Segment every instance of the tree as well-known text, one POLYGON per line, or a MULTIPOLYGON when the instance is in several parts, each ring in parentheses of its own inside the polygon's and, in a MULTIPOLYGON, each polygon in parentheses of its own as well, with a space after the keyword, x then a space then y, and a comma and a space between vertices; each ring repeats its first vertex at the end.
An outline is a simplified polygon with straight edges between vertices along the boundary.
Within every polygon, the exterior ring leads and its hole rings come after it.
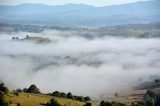
POLYGON ((40 92, 36 85, 32 84, 27 90, 28 93, 33 93, 37 94, 40 93, 40 92))
POLYGON ((102 101, 101 100, 100 106, 112 106, 112 104, 108 102, 102 101))
POLYGON ((52 93, 52 96, 60 97, 61 95, 62 94, 58 91, 56 91, 52 93))
POLYGON ((81 96, 77 96, 77 99, 75 99, 81 102, 84 102, 84 98, 81 96))
POLYGON ((26 35, 26 38, 29 38, 29 35, 26 35))
POLYGON ((155 83, 159 83, 159 80, 157 79, 155 79, 155 83))
POLYGON ((4 86, 4 83, 0 83, 0 91, 5 92, 5 93, 9 92, 8 88, 4 86))
POLYGON ((12 39, 15 39, 15 37, 12 37, 12 39))
POLYGON ((67 94, 67 98, 72 99, 73 99, 73 96, 71 92, 70 92, 68 93, 67 94))
POLYGON ((84 101, 91 101, 91 99, 88 95, 87 97, 84 97, 84 101))
POLYGON ((24 88, 23 91, 24 92, 26 93, 28 89, 26 88, 24 88))
POLYGON ((67 94, 63 92, 60 94, 60 97, 67 98, 67 94))
POLYGON ((16 40, 19 40, 19 37, 15 37, 16 40))
POLYGON ((105 106, 105 101, 102 100, 100 103, 100 106, 105 106))
POLYGON ((18 92, 22 92, 22 90, 21 89, 17 89, 14 91, 18 92))
POLYGON ((158 106, 159 100, 159 95, 152 91, 148 90, 144 96, 143 99, 145 102, 147 106, 158 106))

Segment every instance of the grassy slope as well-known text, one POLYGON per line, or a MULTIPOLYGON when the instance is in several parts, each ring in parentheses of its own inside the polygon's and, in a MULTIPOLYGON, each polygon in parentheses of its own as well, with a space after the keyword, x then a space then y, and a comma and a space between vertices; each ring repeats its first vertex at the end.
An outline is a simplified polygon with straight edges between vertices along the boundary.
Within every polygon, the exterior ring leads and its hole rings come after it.
POLYGON ((83 106, 84 103, 82 102, 77 101, 69 99, 61 98, 54 97, 45 95, 42 95, 38 94, 40 95, 33 94, 23 93, 19 93, 19 95, 17 96, 10 93, 9 93, 5 95, 5 99, 7 102, 11 102, 12 105, 10 106, 16 106, 17 103, 20 103, 21 105, 22 106, 43 106, 40 104, 44 103, 43 104, 48 102, 51 98, 55 98, 62 106, 66 105, 67 106, 83 106))

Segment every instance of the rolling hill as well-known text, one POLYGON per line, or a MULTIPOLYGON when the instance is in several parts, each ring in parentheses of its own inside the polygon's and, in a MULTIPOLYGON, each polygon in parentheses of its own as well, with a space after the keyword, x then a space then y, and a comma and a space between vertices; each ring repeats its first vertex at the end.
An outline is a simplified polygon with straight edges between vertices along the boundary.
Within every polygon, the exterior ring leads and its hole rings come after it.
POLYGON ((75 4, 57 5, 53 6, 49 5, 37 4, 24 4, 15 6, 1 5, 0 6, 0 11, 1 15, 0 18, 0 22, 25 24, 29 24, 50 25, 60 26, 79 27, 91 27, 110 26, 114 25, 131 24, 140 24, 159 21, 158 17, 160 16, 159 9, 160 11, 160 2, 157 0, 153 1, 144 1, 133 3, 118 5, 99 7, 95 7, 90 5, 80 4, 75 4))

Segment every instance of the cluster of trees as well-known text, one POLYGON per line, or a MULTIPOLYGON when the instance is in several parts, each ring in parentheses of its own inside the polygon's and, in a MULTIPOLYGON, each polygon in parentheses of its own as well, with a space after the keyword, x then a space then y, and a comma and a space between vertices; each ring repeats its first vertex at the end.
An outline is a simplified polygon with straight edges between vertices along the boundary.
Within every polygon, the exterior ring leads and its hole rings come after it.
MULTIPOLYGON (((160 106, 160 94, 157 94, 153 91, 148 90, 143 97, 143 100, 141 101, 136 101, 131 103, 131 106, 160 106)), ((101 101, 100 106, 126 106, 126 104, 119 103, 117 102, 113 102, 101 101)))
POLYGON ((155 92, 148 90, 143 97, 143 101, 140 101, 132 102, 131 106, 160 106, 160 94, 156 94, 155 92))
MULTIPOLYGON (((143 101, 139 101, 133 102, 132 101, 131 106, 160 106, 160 94, 155 93, 154 91, 148 90, 143 97, 143 101)), ((66 98, 75 100, 83 102, 85 102, 84 106, 92 106, 92 104, 88 102, 92 100, 91 99, 89 96, 84 97, 82 96, 78 96, 74 95, 70 92, 67 93, 56 91, 50 94, 47 95, 58 97, 66 98)), ((6 106, 9 104, 7 103, 6 103, 4 99, 4 95, 8 93, 9 91, 10 90, 6 87, 5 87, 4 83, 0 83, 0 106, 6 106)), ((39 89, 36 85, 32 84, 29 88, 24 88, 23 90, 19 89, 15 90, 14 92, 18 93, 19 92, 33 93, 37 94, 41 93, 39 89)), ((112 101, 113 102, 108 102, 103 100, 103 101, 100 102, 100 106, 126 106, 126 104, 124 104, 112 101)), ((55 99, 51 99, 47 104, 44 105, 46 106, 61 106, 55 99)), ((156 80, 154 81, 159 83, 159 80, 156 80)), ((115 94, 115 95, 119 95, 117 94, 119 93, 115 94)))
MULTIPOLYGON (((91 98, 88 96, 85 97, 81 96, 74 95, 70 92, 67 93, 56 91, 52 93, 50 93, 47 95, 58 97, 66 98, 76 100, 82 102, 87 102, 91 101, 91 98)), ((23 90, 19 89, 17 89, 13 92, 20 92, 33 93, 37 94, 41 93, 38 87, 34 84, 33 84, 28 88, 24 88, 23 90)))
POLYGON ((41 93, 38 87, 34 84, 33 84, 28 88, 24 88, 23 90, 19 89, 17 89, 13 92, 19 92, 32 93, 38 94, 41 93))
POLYGON ((12 37, 13 40, 19 40, 19 37, 12 37))
POLYGON ((88 96, 85 97, 81 96, 74 95, 70 92, 67 93, 56 91, 51 94, 50 95, 58 97, 61 97, 71 99, 77 100, 82 102, 86 102, 91 101, 91 98, 88 96))
MULTIPOLYGON (((48 101, 46 105, 45 103, 45 106, 63 106, 61 104, 57 102, 53 97, 49 102, 48 101)), ((87 102, 88 103, 86 103, 82 106, 92 106, 92 104, 87 102)), ((68 105, 63 105, 66 106, 68 105)))
POLYGON ((144 96, 143 98, 145 106, 160 106, 160 94, 156 94, 155 92, 148 90, 144 96))
POLYGON ((100 106, 125 106, 127 105, 120 103, 116 102, 112 101, 114 102, 110 102, 102 100, 100 103, 100 106))

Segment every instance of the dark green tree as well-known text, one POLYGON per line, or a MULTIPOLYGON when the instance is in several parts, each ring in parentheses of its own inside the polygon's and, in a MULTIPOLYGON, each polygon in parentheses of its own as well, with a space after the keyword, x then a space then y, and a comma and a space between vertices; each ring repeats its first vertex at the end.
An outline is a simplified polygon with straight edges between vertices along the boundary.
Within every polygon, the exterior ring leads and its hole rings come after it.
POLYGON ((37 94, 40 93, 39 88, 37 88, 37 86, 33 84, 27 89, 28 94, 29 93, 33 93, 37 94))
POLYGON ((77 96, 77 99, 75 99, 81 102, 84 102, 84 98, 81 96, 77 96))
POLYGON ((112 104, 108 102, 102 101, 101 100, 100 106, 112 106, 112 104))
POLYGON ((26 93, 27 92, 27 88, 24 88, 23 91, 24 92, 26 93))
POLYGON ((61 92, 60 97, 67 98, 67 94, 63 92, 61 92))
POLYGON ((8 88, 4 86, 4 83, 0 83, 0 91, 5 92, 5 93, 9 92, 8 88))
POLYGON ((52 96, 60 97, 61 95, 62 94, 58 91, 56 91, 52 93, 52 96))
POLYGON ((91 99, 88 95, 87 97, 84 97, 84 101, 86 102, 87 101, 91 101, 91 99))
POLYGON ((70 92, 68 93, 67 94, 67 98, 72 99, 73 99, 73 96, 71 92, 70 92))

